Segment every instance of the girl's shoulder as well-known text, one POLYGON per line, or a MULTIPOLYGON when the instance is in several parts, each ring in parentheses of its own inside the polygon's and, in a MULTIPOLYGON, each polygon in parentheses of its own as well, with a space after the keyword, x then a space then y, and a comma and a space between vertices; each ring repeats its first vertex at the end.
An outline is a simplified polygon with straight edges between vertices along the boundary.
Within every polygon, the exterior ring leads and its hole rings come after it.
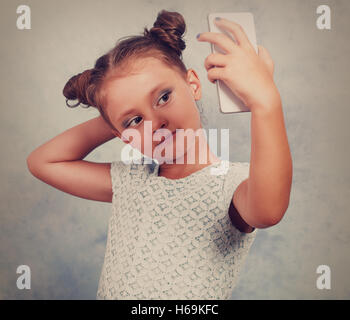
POLYGON ((112 183, 113 191, 122 186, 126 186, 130 184, 130 182, 140 179, 141 181, 154 172, 155 166, 154 161, 150 161, 143 158, 140 159, 124 160, 117 160, 111 162, 110 174, 112 183))
POLYGON ((230 204, 231 200, 232 202, 233 195, 238 186, 245 180, 249 178, 249 173, 250 163, 248 162, 233 162, 229 161, 229 167, 227 172, 224 176, 223 189, 225 199, 225 203, 230 204))
POLYGON ((151 159, 143 157, 142 158, 123 160, 112 161, 111 164, 111 173, 115 176, 120 176, 125 178, 125 177, 129 175, 133 176, 134 175, 138 175, 142 172, 148 171, 149 173, 153 173, 154 170, 156 166, 155 162, 151 159))

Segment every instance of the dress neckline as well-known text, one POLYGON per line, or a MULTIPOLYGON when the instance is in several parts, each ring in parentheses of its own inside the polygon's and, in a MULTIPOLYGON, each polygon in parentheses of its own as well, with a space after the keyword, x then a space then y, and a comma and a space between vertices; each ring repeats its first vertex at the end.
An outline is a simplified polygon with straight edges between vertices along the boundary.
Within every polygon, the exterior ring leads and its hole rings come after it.
POLYGON ((186 181, 193 177, 205 172, 209 168, 214 167, 212 166, 218 165, 223 161, 221 158, 220 160, 210 164, 210 165, 204 167, 194 172, 189 175, 182 178, 177 179, 173 179, 158 175, 160 166, 157 162, 153 162, 155 163, 154 173, 154 177, 157 179, 166 181, 175 182, 173 183, 179 182, 186 181))

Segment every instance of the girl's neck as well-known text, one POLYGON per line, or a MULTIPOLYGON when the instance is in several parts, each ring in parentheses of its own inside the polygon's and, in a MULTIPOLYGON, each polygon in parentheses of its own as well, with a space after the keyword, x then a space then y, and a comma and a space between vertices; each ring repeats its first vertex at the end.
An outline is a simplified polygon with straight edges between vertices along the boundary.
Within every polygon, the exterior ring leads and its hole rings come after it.
POLYGON ((195 163, 190 163, 188 164, 185 158, 186 153, 181 157, 173 161, 175 162, 170 164, 168 163, 164 163, 159 166, 159 171, 158 176, 162 176, 171 179, 180 179, 185 177, 212 164, 220 161, 220 158, 216 157, 210 150, 208 144, 206 144, 207 152, 207 158, 205 163, 199 163, 199 153, 196 152, 195 163))

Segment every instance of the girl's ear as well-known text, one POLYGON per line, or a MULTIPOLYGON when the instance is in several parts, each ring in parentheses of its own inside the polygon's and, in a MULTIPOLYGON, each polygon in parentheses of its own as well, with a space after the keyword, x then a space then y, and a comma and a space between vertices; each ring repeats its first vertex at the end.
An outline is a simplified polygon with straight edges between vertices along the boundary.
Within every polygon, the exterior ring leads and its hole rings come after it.
POLYGON ((199 78, 195 70, 191 68, 187 70, 187 81, 190 86, 192 90, 193 95, 195 99, 195 100, 199 100, 201 97, 201 86, 199 78))

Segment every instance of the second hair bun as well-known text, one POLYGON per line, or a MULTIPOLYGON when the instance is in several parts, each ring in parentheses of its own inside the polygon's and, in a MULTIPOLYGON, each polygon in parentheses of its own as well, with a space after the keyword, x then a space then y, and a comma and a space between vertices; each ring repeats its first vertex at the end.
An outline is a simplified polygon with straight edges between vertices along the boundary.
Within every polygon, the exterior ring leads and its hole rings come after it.
POLYGON ((172 12, 163 10, 158 13, 157 19, 150 30, 144 29, 144 36, 149 37, 156 41, 158 41, 170 47, 180 56, 181 56, 182 51, 187 47, 182 37, 186 30, 186 25, 183 16, 177 12, 172 12))

